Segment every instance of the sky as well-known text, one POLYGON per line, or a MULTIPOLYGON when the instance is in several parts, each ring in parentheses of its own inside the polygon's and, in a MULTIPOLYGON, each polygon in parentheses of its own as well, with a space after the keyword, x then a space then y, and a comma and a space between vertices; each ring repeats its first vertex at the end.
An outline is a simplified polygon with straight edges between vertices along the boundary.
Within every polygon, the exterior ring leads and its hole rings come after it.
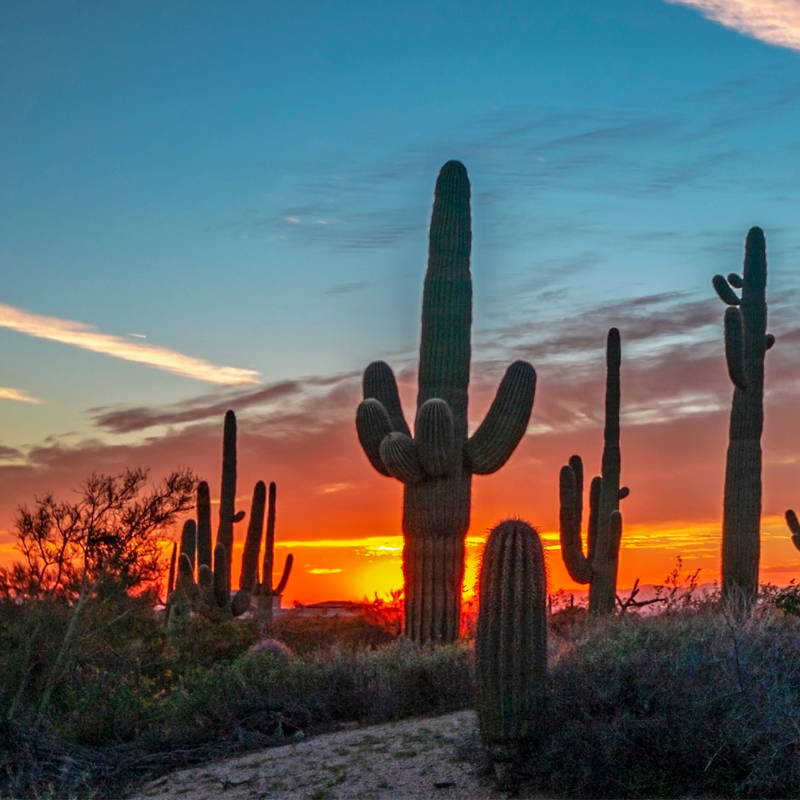
POLYGON ((709 582, 718 579, 722 489, 730 396, 722 345, 722 305, 711 288, 712 275, 740 270, 744 237, 750 225, 763 226, 767 237, 769 328, 778 341, 767 357, 762 580, 781 584, 800 574, 800 560, 781 518, 786 507, 800 507, 800 328, 794 308, 800 284, 800 143, 800 2, 796 0, 564 0, 554 3, 418 0, 389 4, 350 0, 278 3, 167 0, 113 3, 66 0, 5 0, 0 36, 0 564, 13 560, 15 509, 50 491, 68 499, 87 475, 147 466, 154 481, 177 467, 190 466, 218 492, 223 414, 231 407, 239 419, 239 507, 246 509, 256 479, 278 484, 277 560, 293 551, 296 565, 283 602, 362 598, 401 586, 401 484, 374 472, 357 444, 354 423, 362 370, 371 360, 385 359, 397 372, 407 416, 413 417, 421 298, 433 186, 439 167, 450 158, 465 163, 472 183, 474 313, 470 413, 472 429, 483 417, 507 364, 521 357, 535 364, 538 385, 531 425, 516 452, 498 474, 474 479, 467 590, 487 531, 504 517, 519 516, 538 526, 547 548, 550 590, 573 588, 558 554, 558 471, 572 453, 581 453, 589 475, 598 471, 602 439, 605 335, 612 325, 622 334, 622 481, 632 489, 625 503, 619 586, 662 581, 677 562, 709 582))

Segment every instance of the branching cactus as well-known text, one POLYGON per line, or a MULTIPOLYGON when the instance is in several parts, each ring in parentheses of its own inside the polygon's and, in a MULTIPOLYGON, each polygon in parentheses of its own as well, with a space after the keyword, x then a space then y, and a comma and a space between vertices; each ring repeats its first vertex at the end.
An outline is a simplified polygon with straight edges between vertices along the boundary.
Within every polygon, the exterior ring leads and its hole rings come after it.
POLYGON ((395 376, 386 362, 372 362, 363 373, 363 400, 355 416, 359 440, 370 462, 380 474, 394 477, 404 484, 403 522, 404 544, 403 559, 406 635, 418 642, 449 642, 458 637, 464 564, 464 543, 469 524, 472 474, 492 474, 505 463, 526 431, 533 404, 536 376, 533 366, 520 360, 509 366, 485 419, 470 438, 467 413, 471 347, 472 286, 470 272, 471 229, 470 210, 470 185, 465 167, 454 160, 443 166, 437 179, 429 239, 429 259, 424 285, 416 419, 413 436, 402 412, 395 376))
POLYGON ((494 762, 499 777, 505 777, 541 724, 544 710, 547 661, 546 580, 543 550, 538 534, 531 526, 520 520, 506 520, 493 529, 486 543, 479 576, 479 609, 475 648, 477 686, 476 701, 481 736, 494 762))
POLYGON ((764 232, 759 227, 752 227, 746 237, 743 274, 714 275, 713 285, 718 295, 727 305, 724 318, 725 353, 729 375, 734 386, 730 420, 724 491, 722 545, 722 569, 723 599, 727 604, 751 606, 757 597, 760 550, 760 527, 762 484, 762 460, 761 441, 763 422, 764 363, 766 351, 774 345, 775 337, 766 333, 767 317, 766 291, 767 268, 764 232))
POLYGON ((250 519, 243 557, 240 584, 241 589, 251 592, 257 597, 263 637, 269 635, 273 617, 274 598, 283 594, 293 566, 293 556, 290 552, 286 557, 281 576, 277 584, 273 584, 275 533, 276 509, 276 485, 273 481, 269 485, 267 510, 266 529, 264 529, 264 516, 267 491, 263 481, 258 481, 254 491, 250 519), (259 580, 259 555, 262 531, 265 535, 265 544, 261 569, 261 575, 259 580))
MULTIPOLYGON (((171 604, 170 614, 184 615, 187 608, 200 608, 238 616, 249 608, 252 589, 242 586, 231 600, 231 570, 233 543, 233 525, 243 519, 245 511, 236 512, 234 507, 236 491, 236 419, 233 411, 229 410, 225 416, 223 436, 223 450, 219 524, 216 544, 212 550, 211 501, 208 483, 202 480, 197 487, 196 520, 187 520, 183 525, 177 568, 177 579, 173 596, 178 595, 171 604)), ((248 540, 245 545, 245 550, 253 546, 249 540, 252 535, 248 530, 248 540)))
POLYGON ((796 548, 800 551, 800 520, 798 520, 797 514, 792 510, 790 509, 785 512, 785 518, 791 534, 792 541, 796 548))
POLYGON ((601 474, 592 480, 589 493, 589 512, 586 553, 583 548, 581 537, 583 510, 583 465, 580 456, 573 455, 561 470, 559 483, 560 497, 560 535, 562 556, 571 578, 580 584, 589 584, 589 609, 592 614, 612 614, 615 606, 617 576, 622 527, 622 519, 619 509, 619 501, 629 495, 629 488, 620 486, 621 457, 620 442, 620 381, 621 347, 620 332, 612 327, 607 335, 604 445, 601 466, 601 474))
MULTIPOLYGON (((249 608, 252 591, 243 585, 231 599, 229 576, 231 559, 227 549, 218 536, 213 552, 213 564, 209 555, 212 551, 210 526, 204 523, 211 518, 210 495, 207 482, 199 482, 197 492, 197 511, 198 521, 191 519, 184 523, 181 537, 176 588, 173 595, 183 595, 185 600, 180 608, 188 607, 215 616, 239 616, 249 608)), ((249 530, 244 550, 252 547, 251 534, 249 530)))

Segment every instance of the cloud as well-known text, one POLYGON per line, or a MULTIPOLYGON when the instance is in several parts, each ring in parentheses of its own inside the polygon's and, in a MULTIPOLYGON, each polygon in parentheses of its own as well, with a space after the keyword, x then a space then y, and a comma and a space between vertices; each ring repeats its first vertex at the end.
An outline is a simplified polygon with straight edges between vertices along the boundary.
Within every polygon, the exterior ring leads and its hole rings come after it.
POLYGON ((795 0, 667 0, 667 2, 684 5, 698 10, 706 17, 738 32, 769 44, 800 50, 800 3, 795 0))
POLYGON ((25 457, 22 451, 12 447, 0 445, 0 462, 10 461, 14 461, 22 459, 25 457))
POLYGON ((33 404, 39 404, 43 402, 43 400, 30 394, 26 390, 9 387, 0 387, 0 399, 3 399, 33 404))
POLYGON ((80 322, 41 315, 0 303, 0 326, 35 337, 56 341, 83 349, 146 365, 191 378, 218 384, 238 385, 258 382, 259 375, 257 371, 213 364, 207 361, 154 345, 128 341, 120 337, 96 331, 93 327, 80 322))
POLYGON ((358 371, 324 376, 307 376, 294 380, 281 381, 259 386, 255 389, 221 391, 192 398, 160 407, 151 408, 141 406, 116 408, 98 407, 87 410, 96 426, 112 433, 128 433, 160 425, 171 425, 194 422, 223 416, 229 408, 238 412, 248 408, 268 405, 282 399, 297 399, 305 392, 330 387, 358 376, 358 371))
POLYGON ((363 282, 354 282, 337 284, 332 286, 325 290, 325 295, 336 295, 357 292, 367 287, 369 283, 363 282))

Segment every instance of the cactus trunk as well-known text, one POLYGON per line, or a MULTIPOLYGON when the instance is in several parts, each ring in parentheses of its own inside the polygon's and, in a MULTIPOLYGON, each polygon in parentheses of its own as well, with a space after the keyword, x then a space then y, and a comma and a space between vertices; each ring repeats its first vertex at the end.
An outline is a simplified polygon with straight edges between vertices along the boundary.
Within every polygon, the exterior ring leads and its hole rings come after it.
POLYGON ((233 544, 233 526, 234 522, 237 468, 236 457, 236 442, 237 430, 235 414, 230 409, 225 415, 223 437, 222 467, 217 542, 223 545, 226 551, 227 575, 227 585, 231 585, 231 575, 233 544))

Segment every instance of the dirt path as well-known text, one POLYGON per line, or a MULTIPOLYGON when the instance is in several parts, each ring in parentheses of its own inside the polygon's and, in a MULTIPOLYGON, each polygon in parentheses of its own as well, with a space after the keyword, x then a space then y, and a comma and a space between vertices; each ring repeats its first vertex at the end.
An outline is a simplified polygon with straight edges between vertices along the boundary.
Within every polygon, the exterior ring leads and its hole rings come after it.
POLYGON ((325 734, 297 743, 269 749, 164 776, 143 787, 131 800, 198 800, 217 797, 230 800, 405 800, 434 798, 466 800, 495 800, 508 796, 494 789, 490 778, 483 774, 474 711, 463 711, 442 716, 401 721, 325 734))

